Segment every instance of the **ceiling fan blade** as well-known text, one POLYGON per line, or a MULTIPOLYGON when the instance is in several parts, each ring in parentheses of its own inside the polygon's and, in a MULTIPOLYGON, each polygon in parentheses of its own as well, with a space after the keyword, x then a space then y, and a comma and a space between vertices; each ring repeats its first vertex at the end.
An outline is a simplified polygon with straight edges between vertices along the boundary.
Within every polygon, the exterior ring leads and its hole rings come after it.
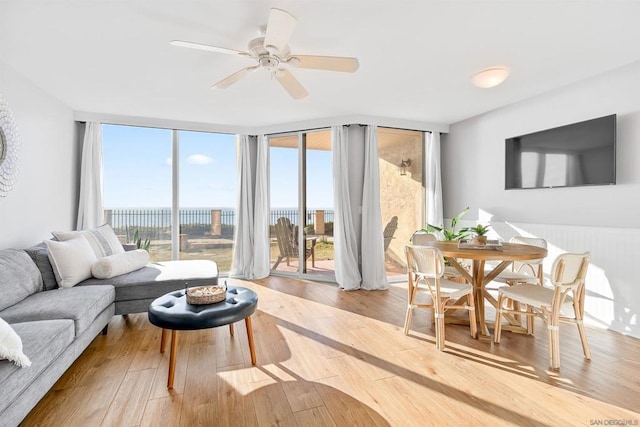
POLYGON ((232 49, 225 48, 196 43, 178 40, 173 40, 169 43, 174 46, 201 50, 219 53, 236 55, 245 56, 250 56, 249 53, 232 49))
POLYGON ((298 68, 302 68, 324 70, 346 72, 355 72, 359 67, 359 63, 357 58, 347 57, 321 56, 307 55, 292 55, 288 61, 290 65, 298 68))
POLYGON ((267 26, 264 41, 264 46, 266 50, 272 53, 275 51, 283 53, 295 28, 298 20, 292 15, 286 11, 272 7, 267 26))
POLYGON ((298 80, 286 69, 278 69, 275 75, 276 78, 288 93, 295 99, 300 99, 306 97, 308 93, 298 80))
POLYGON ((240 70, 232 74, 211 86, 211 89, 223 89, 227 88, 233 84, 240 80, 244 77, 250 72, 260 67, 256 66, 250 66, 252 67, 247 67, 240 70))

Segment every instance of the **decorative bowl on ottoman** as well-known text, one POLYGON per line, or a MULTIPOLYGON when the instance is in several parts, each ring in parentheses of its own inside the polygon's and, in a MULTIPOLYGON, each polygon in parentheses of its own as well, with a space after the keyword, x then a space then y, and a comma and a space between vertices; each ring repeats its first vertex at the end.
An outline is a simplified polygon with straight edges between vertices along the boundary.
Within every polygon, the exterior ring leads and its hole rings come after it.
POLYGON ((227 285, 226 287, 226 280, 224 286, 213 285, 211 286, 199 286, 190 288, 187 286, 185 290, 187 304, 200 305, 217 303, 226 300, 227 285))

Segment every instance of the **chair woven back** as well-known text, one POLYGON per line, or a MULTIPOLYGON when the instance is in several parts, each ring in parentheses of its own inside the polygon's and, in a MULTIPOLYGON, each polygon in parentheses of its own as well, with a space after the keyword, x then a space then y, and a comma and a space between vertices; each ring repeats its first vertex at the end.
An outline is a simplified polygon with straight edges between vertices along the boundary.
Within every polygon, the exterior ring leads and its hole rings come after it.
POLYGON ((437 239, 435 235, 430 233, 425 233, 417 232, 412 235, 411 241, 413 245, 423 245, 430 242, 434 242, 438 240, 437 239))
POLYGON ((589 252, 579 254, 577 253, 568 253, 560 255, 556 258, 553 264, 551 274, 551 280, 554 286, 574 289, 584 284, 588 267, 590 260, 590 256, 589 252))
MULTIPOLYGON (((509 240, 510 243, 523 244, 542 248, 547 249, 547 242, 545 239, 532 237, 516 236, 509 240)), ((534 265, 541 264, 543 261, 543 259, 535 259, 533 260, 528 260, 525 264, 534 265)))
POLYGON ((409 273, 411 273, 429 278, 437 278, 441 277, 444 271, 444 259, 442 253, 436 248, 412 245, 407 245, 405 248, 409 273))

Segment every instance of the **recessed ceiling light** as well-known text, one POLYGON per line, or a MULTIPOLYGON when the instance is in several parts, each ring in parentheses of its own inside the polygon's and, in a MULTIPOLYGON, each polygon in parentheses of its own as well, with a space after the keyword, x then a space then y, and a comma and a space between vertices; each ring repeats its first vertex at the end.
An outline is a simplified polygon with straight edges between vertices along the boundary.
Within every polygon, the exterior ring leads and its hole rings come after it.
POLYGON ((476 74, 472 77, 472 81, 477 87, 484 88, 489 88, 494 87, 502 83, 507 78, 509 74, 509 70, 504 67, 493 67, 481 71, 476 74))

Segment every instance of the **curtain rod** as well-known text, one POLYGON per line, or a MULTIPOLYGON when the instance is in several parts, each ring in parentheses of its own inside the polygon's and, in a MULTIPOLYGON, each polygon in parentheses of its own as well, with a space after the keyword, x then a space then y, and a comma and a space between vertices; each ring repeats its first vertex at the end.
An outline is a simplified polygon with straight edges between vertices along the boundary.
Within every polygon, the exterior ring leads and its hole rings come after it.
MULTIPOLYGON (((264 134, 264 136, 285 135, 293 135, 302 132, 302 133, 321 130, 331 130, 332 125, 328 127, 320 127, 314 128, 300 129, 292 131, 283 132, 269 133, 264 134)), ((379 128, 382 128, 416 132, 433 133, 434 131, 419 130, 413 129, 396 127, 386 126, 381 126, 375 125, 379 128)), ((369 126, 368 124, 356 123, 346 124, 341 126, 348 127, 355 126, 364 127, 369 126)), ((439 132, 440 135, 444 134, 443 132, 439 132)))

